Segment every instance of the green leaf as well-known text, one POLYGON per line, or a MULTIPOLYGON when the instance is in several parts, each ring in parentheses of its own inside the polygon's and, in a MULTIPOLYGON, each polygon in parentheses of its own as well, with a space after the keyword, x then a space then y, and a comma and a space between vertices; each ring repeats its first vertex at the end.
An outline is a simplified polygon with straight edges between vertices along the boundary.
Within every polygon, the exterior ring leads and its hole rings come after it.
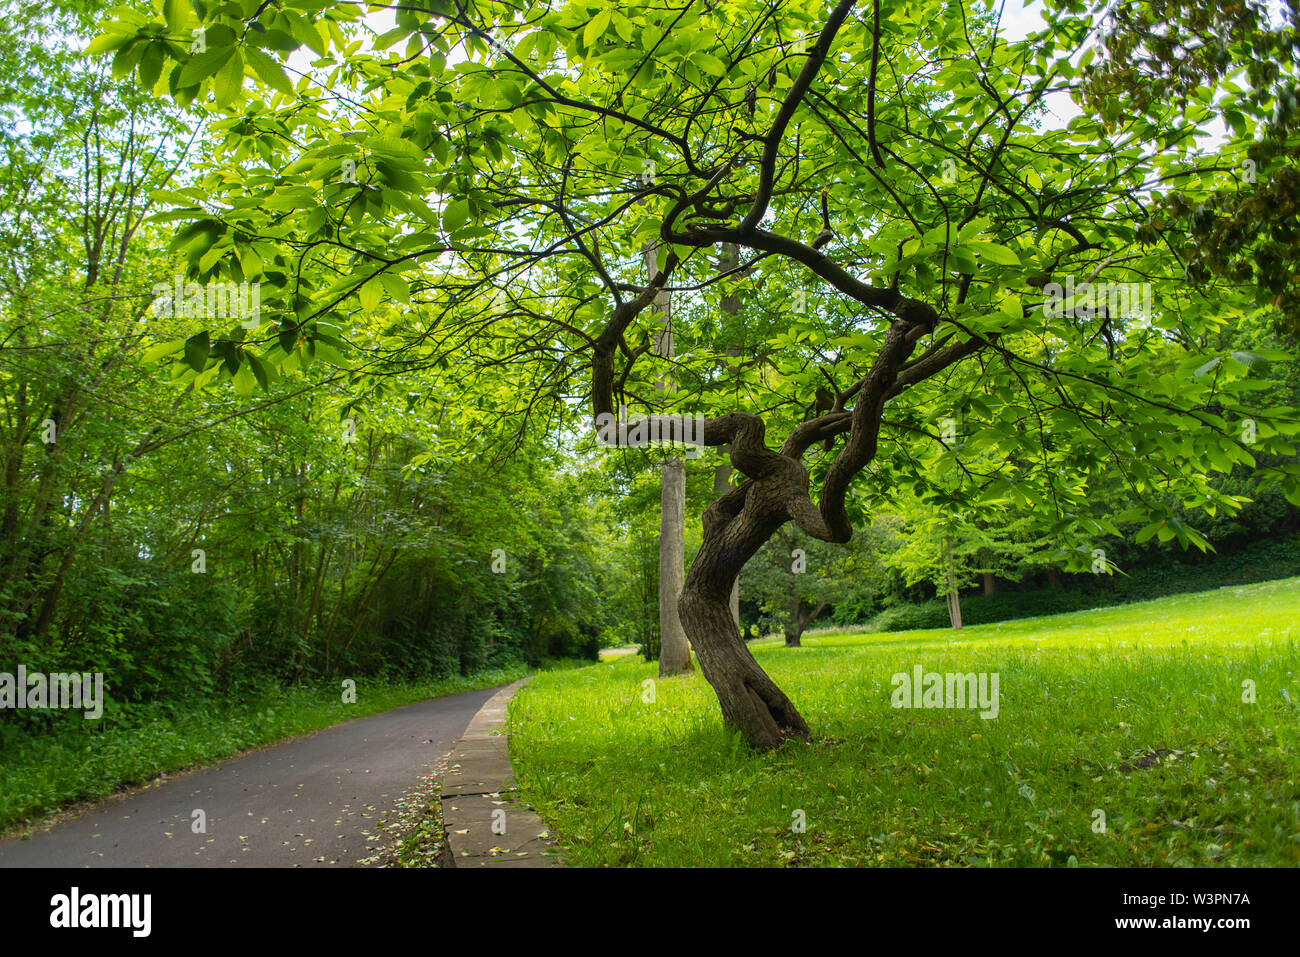
POLYGON ((949 267, 962 274, 972 274, 978 269, 978 264, 973 254, 969 249, 961 247, 954 247, 948 251, 949 257, 949 267))
POLYGON ((379 280, 382 286, 393 299, 402 302, 409 302, 410 298, 409 284, 400 276, 392 272, 385 272, 379 275, 379 280))
POLYGON ((165 49, 160 42, 152 42, 146 47, 140 61, 139 72, 141 86, 147 90, 151 89, 158 80, 165 55, 165 49))
POLYGON ((117 49, 134 40, 133 36, 111 33, 107 33, 96 36, 82 53, 86 56, 91 56, 117 49))
POLYGON ((146 349, 142 356, 141 361, 146 364, 153 363, 164 357, 173 355, 186 348, 186 339, 177 339, 156 344, 146 349))
POLYGON ((613 11, 609 8, 600 10, 587 25, 584 31, 583 38, 584 45, 590 48, 606 31, 610 25, 613 11))
POLYGON ((1266 360, 1260 355, 1254 352, 1242 351, 1233 351, 1230 356, 1238 362, 1252 370, 1266 368, 1267 364, 1266 360))
POLYGON ((215 48, 211 47, 206 51, 195 55, 185 64, 180 73, 179 85, 183 87, 198 83, 217 72, 236 52, 233 46, 215 48))
POLYGON ((363 284, 358 291, 361 307, 368 313, 373 313, 379 306, 382 299, 383 286, 380 280, 372 277, 363 284))
POLYGON ((1154 522, 1146 526, 1138 532, 1134 541, 1138 544, 1144 543, 1164 527, 1164 522, 1163 521, 1154 522))
POLYGON ((193 17, 189 4, 184 0, 164 0, 163 6, 164 18, 170 33, 179 35, 185 26, 193 17))
POLYGON ((249 353, 245 353, 244 358, 261 388, 267 391, 270 382, 275 374, 274 368, 260 358, 249 353))
POLYGON ((387 50, 401 40, 411 35, 414 31, 411 27, 399 25, 381 35, 374 40, 374 47, 379 50, 387 50))
POLYGON ((458 232, 467 223, 470 213, 469 199, 461 198, 449 202, 442 213, 443 228, 450 234, 458 232))
POLYGON ((184 361, 196 372, 202 372, 207 362, 211 346, 209 334, 206 330, 188 338, 184 344, 184 361))
POLYGON ((248 64, 259 78, 268 85, 281 92, 289 94, 293 92, 292 83, 279 63, 273 58, 255 47, 245 46, 244 55, 248 64))
POLYGON ((325 56, 327 45, 314 24, 295 12, 286 11, 284 16, 290 23, 292 36, 319 56, 325 56))
POLYGON ((722 77, 726 72, 726 63, 717 56, 701 51, 692 54, 692 60, 712 77, 722 77))
POLYGON ((612 17, 613 24, 617 32, 622 39, 629 42, 632 40, 635 34, 635 26, 632 21, 618 11, 614 11, 612 17))
POLYGON ((317 340, 313 342, 314 354, 316 358, 321 359, 333 365, 344 367, 348 365, 347 359, 342 352, 332 345, 321 340, 317 340))
POLYGON ((242 361, 233 377, 233 384, 236 392, 243 397, 251 396, 257 385, 257 378, 249 361, 242 361))
POLYGON ((1011 266, 1020 266, 1021 262, 1016 253, 1004 245, 986 241, 972 240, 965 244, 967 248, 976 253, 985 261, 998 265, 1011 266))
POLYGON ((1200 378, 1218 366, 1222 362, 1222 358, 1218 357, 1207 362, 1195 370, 1193 374, 1195 378, 1200 378))
POLYGON ((242 83, 244 76, 244 69, 243 58, 239 51, 235 49, 232 56, 220 69, 216 75, 213 86, 213 92, 218 105, 227 105, 234 101, 242 89, 242 83))
POLYGON ((139 37, 133 38, 118 50, 112 61, 112 71, 114 76, 120 78, 129 75, 136 65, 145 47, 139 37))

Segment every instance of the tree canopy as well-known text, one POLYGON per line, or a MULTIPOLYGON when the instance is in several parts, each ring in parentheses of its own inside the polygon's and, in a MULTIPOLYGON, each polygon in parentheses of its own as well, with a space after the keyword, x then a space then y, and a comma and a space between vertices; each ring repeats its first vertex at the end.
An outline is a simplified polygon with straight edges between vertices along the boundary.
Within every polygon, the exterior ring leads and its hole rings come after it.
POLYGON ((1257 4, 1047 2, 1039 25, 1013 36, 996 6, 935 1, 651 0, 636 3, 439 0, 389 6, 314 0, 165 1, 154 16, 119 7, 90 50, 204 123, 205 146, 186 184, 158 190, 191 282, 258 282, 261 309, 256 321, 190 330, 151 349, 183 387, 231 382, 244 395, 319 361, 340 365, 351 409, 392 396, 406 373, 433 372, 437 386, 409 400, 438 405, 438 434, 490 453, 541 435, 572 435, 615 410, 706 415, 703 445, 723 447, 740 480, 704 511, 703 537, 681 597, 682 621, 729 724, 763 747, 809 727, 736 636, 725 604, 741 567, 787 521, 815 539, 844 543, 876 506, 908 496, 955 513, 1021 509, 1082 569, 1119 519, 1088 508, 1091 496, 1123 489, 1144 536, 1205 548, 1205 538, 1170 501, 1212 514, 1241 507, 1212 477, 1245 465, 1300 504, 1294 410, 1281 402, 1269 371, 1290 356, 1267 340, 1294 327, 1295 80, 1293 7, 1280 26, 1257 4), (654 302, 671 291, 676 356, 656 355, 654 302), (1250 349, 1229 347, 1232 329, 1259 327, 1250 349), (724 246, 740 250, 736 266, 718 268, 724 246), (645 248, 657 250, 657 272, 645 278, 645 248), (722 294, 742 299, 734 315, 717 307, 722 294))

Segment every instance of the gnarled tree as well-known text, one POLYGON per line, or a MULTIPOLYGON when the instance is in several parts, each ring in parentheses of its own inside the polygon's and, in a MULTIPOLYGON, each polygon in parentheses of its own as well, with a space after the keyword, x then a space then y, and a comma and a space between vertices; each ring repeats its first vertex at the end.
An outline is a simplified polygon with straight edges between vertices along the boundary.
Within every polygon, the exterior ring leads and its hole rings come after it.
MULTIPOLYGON (((1272 101, 1241 92, 1230 70, 1206 77, 1189 106, 1127 110, 1124 84, 1099 91, 1094 36, 1108 15, 1071 0, 1046 5, 1044 21, 1013 35, 989 6, 939 0, 714 0, 428 1, 394 4, 390 22, 372 31, 357 5, 310 0, 185 5, 167 0, 163 19, 127 18, 109 25, 97 48, 114 51, 114 65, 208 113, 216 152, 177 201, 178 241, 196 279, 243 278, 262 282, 263 324, 182 370, 179 380, 231 377, 248 361, 264 374, 345 345, 351 313, 389 300, 410 305, 353 385, 361 395, 378 377, 437 363, 458 370, 467 393, 509 397, 516 411, 494 423, 512 429, 560 427, 603 414, 706 414, 702 443, 725 453, 742 480, 704 510, 703 540, 680 597, 681 618, 728 724, 760 748, 810 733, 806 720, 757 663, 736 631, 727 602, 741 567, 786 522, 825 542, 846 542, 872 497, 924 493, 922 461, 938 460, 964 478, 960 493, 971 508, 993 500, 1042 511, 1065 556, 1082 563, 1112 522, 1082 517, 1090 486, 1125 481, 1150 532, 1204 546, 1196 532, 1162 514, 1155 493, 1173 491, 1208 508, 1236 508, 1204 475, 1265 452, 1292 456, 1290 410, 1251 405, 1268 357, 1219 354, 1215 330, 1257 304, 1256 291, 1204 270, 1189 273, 1165 222, 1147 215, 1162 195, 1257 190, 1293 161, 1273 153, 1241 176, 1247 148, 1272 101), (717 282, 741 286, 753 350, 734 358, 709 352, 717 282), (655 356, 653 301, 672 293, 678 355, 655 356), (740 252, 734 272, 718 277, 715 253, 731 245, 740 252), (647 282, 640 253, 649 242, 662 251, 647 282), (679 388, 669 397, 652 387, 669 367, 679 388), (1212 137, 1211 120, 1232 113, 1232 131, 1212 137)), ((1273 461, 1268 473, 1300 500, 1300 466, 1273 461)), ((467 401, 449 424, 484 428, 467 401)), ((1267 33, 1264 15, 1238 3, 1233 10, 1267 33)), ((1141 60, 1154 75, 1173 60, 1141 60)))

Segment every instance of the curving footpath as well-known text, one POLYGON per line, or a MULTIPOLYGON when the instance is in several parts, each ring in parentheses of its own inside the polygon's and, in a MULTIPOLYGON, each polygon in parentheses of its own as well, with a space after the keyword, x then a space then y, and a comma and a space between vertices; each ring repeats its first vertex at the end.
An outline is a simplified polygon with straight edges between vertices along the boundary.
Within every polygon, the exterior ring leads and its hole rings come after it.
POLYGON ((546 826, 536 814, 509 801, 515 786, 505 734, 500 733, 509 700, 529 679, 525 678, 500 690, 476 714, 450 753, 441 783, 442 814, 448 848, 447 863, 455 867, 494 867, 529 868, 562 866, 546 826))
MULTIPOLYGON (((418 785, 454 746, 488 753, 469 732, 484 727, 485 702, 492 707, 507 692, 519 684, 445 696, 350 721, 201 769, 170 775, 76 813, 60 815, 54 823, 0 843, 0 867, 119 867, 356 866, 386 845, 392 836, 379 825, 397 820, 403 795, 418 785), (197 834, 195 811, 202 811, 206 830, 197 834)), ((508 831, 514 840, 517 818, 508 816, 508 831)), ((495 768, 471 761, 463 767, 495 768)), ((497 738, 503 756, 506 739, 497 738)))

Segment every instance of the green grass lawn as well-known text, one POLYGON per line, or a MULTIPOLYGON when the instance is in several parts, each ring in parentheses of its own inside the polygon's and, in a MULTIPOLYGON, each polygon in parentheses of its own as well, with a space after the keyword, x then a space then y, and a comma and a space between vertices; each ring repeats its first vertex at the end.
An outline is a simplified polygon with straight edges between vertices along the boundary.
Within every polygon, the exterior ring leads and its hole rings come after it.
POLYGON ((541 673, 510 706, 511 752, 522 786, 574 866, 1030 866, 1295 865, 1300 862, 1300 577, 1072 614, 950 630, 809 637, 803 649, 787 649, 769 640, 752 646, 760 662, 798 706, 815 731, 812 743, 793 741, 773 753, 752 753, 722 726, 716 699, 700 675, 656 682, 654 703, 643 702, 643 685, 657 670, 634 656, 570 671, 541 673), (997 672, 1000 713, 988 721, 976 710, 891 708, 892 676, 920 665, 928 672, 997 672), (1255 703, 1243 702, 1245 681, 1254 681, 1255 703), (800 811, 807 831, 795 833, 800 811))
POLYGON ((520 679, 529 670, 521 665, 466 676, 414 683, 388 683, 378 679, 359 679, 355 703, 343 703, 338 685, 268 690, 256 696, 175 706, 117 724, 107 714, 103 723, 77 721, 72 730, 10 737, 0 748, 0 831, 41 820, 70 802, 104 797, 125 786, 141 783, 167 772, 224 759, 249 750, 346 721, 435 697, 496 686, 520 679))

